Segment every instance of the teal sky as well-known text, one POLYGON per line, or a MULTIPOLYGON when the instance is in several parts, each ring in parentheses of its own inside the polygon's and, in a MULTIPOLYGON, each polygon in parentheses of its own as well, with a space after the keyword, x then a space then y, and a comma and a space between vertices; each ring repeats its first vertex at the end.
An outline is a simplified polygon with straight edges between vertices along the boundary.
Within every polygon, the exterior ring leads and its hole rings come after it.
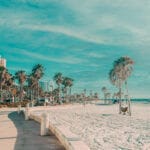
POLYGON ((130 94, 134 97, 150 97, 149 93, 150 89, 150 1, 144 0, 74 0, 0 0, 0 54, 7 59, 7 67, 12 74, 21 68, 29 73, 32 67, 37 63, 42 64, 46 69, 44 79, 48 80, 51 79, 55 72, 62 72, 65 76, 70 76, 75 79, 74 87, 74 91, 80 91, 84 89, 96 91, 101 94, 101 87, 105 86, 112 92, 116 90, 110 83, 108 79, 108 73, 112 66, 112 62, 119 57, 126 55, 132 58, 135 62, 133 75, 129 79, 130 94))

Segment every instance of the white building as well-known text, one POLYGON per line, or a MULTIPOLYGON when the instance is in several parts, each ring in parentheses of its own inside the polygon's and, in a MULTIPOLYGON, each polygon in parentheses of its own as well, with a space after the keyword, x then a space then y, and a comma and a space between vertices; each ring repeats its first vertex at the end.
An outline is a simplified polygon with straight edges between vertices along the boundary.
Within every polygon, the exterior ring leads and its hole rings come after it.
POLYGON ((0 56, 0 65, 1 67, 5 67, 6 69, 6 59, 5 59, 0 56))
POLYGON ((42 91, 48 92, 53 90, 54 85, 52 81, 48 81, 44 80, 46 81, 40 81, 39 83, 40 87, 44 90, 42 91))

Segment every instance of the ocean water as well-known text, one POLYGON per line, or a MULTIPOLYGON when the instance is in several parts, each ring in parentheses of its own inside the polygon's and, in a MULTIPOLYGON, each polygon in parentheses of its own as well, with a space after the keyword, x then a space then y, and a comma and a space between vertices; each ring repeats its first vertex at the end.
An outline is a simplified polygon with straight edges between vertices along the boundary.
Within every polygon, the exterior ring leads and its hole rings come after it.
POLYGON ((140 98, 142 99, 131 99, 131 102, 135 103, 133 102, 137 103, 148 104, 150 104, 150 99, 144 99, 140 98))
MULTIPOLYGON (((133 103, 145 104, 149 104, 150 106, 150 99, 146 98, 145 99, 143 98, 132 98, 131 101, 133 103)), ((108 99, 111 100, 112 102, 116 99, 108 99)), ((121 100, 124 102, 126 102, 126 100, 124 99, 121 100)), ((104 101, 103 99, 102 101, 104 101)))

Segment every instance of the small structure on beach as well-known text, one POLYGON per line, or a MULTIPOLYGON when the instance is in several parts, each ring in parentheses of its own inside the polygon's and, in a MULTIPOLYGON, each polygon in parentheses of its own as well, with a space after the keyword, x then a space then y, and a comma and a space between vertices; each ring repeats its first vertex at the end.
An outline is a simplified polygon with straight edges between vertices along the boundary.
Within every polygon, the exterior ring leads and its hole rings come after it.
POLYGON ((109 78, 112 84, 116 86, 119 90, 118 94, 119 100, 119 114, 123 113, 124 115, 127 110, 130 116, 131 114, 131 110, 130 99, 128 89, 127 82, 127 78, 131 75, 133 68, 133 64, 134 64, 133 60, 129 57, 125 56, 126 57, 121 57, 115 61, 114 60, 113 67, 110 71, 109 74, 109 78), (125 89, 128 96, 127 98, 126 96, 127 100, 127 105, 125 106, 123 105, 122 98, 123 85, 125 85, 125 89))

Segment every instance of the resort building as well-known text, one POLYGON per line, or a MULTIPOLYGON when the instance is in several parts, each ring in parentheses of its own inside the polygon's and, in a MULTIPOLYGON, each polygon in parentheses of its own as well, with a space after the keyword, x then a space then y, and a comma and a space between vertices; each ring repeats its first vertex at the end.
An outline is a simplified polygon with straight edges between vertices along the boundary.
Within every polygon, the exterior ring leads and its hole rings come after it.
POLYGON ((5 59, 0 56, 0 65, 1 67, 5 67, 6 69, 6 59, 5 59))

